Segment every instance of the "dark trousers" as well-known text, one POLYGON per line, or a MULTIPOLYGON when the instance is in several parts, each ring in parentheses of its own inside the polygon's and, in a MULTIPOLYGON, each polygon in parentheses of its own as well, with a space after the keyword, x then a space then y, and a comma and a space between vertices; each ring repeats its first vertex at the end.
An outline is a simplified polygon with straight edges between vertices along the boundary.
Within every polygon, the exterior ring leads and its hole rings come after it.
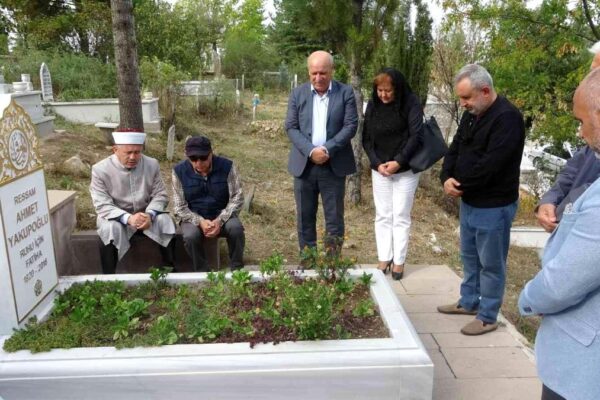
MULTIPOLYGON (((245 244, 245 235, 243 226, 238 217, 231 217, 221 228, 219 237, 225 237, 227 241, 230 261, 230 268, 233 270, 243 268, 243 255, 245 244)), ((201 229, 197 226, 184 221, 181 225, 185 249, 192 259, 194 271, 205 272, 209 270, 203 246, 203 242, 205 237, 201 229)))
MULTIPOLYGON (((101 264, 103 274, 115 274, 118 261, 118 249, 111 243, 104 245, 100 239, 99 241, 101 264)), ((166 248, 157 243, 161 254, 163 265, 173 268, 173 272, 176 272, 175 267, 175 240, 173 237, 166 248)), ((144 234, 138 230, 131 239, 133 240, 135 236, 144 234)))
POLYGON ((306 247, 315 247, 317 240, 316 224, 318 205, 318 198, 320 193, 325 221, 326 246, 333 245, 339 249, 343 241, 345 228, 344 223, 344 209, 345 177, 336 176, 331 169, 330 164, 318 165, 309 162, 301 177, 294 179, 294 192, 296 204, 297 227, 300 251, 306 247))
POLYGON ((544 385, 543 384, 542 395, 541 399, 544 400, 567 400, 546 386, 544 385))

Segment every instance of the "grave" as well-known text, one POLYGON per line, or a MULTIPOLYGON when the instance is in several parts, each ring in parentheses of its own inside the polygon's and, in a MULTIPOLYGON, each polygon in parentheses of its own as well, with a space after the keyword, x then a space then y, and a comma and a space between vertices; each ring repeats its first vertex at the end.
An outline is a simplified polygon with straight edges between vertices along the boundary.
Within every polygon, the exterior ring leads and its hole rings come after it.
MULTIPOLYGON (((229 400, 242 398, 271 400, 288 399, 336 400, 357 399, 397 399, 428 400, 432 399, 433 379, 433 364, 416 332, 384 275, 376 270, 357 270, 349 271, 355 280, 366 271, 374 274, 371 294, 389 331, 389 338, 285 342, 278 344, 259 344, 251 349, 248 343, 189 344, 126 349, 116 349, 112 347, 59 349, 33 355, 28 351, 9 353, 0 350, 0 386, 6 398, 33 398, 42 393, 45 400, 126 398, 132 400, 159 398, 229 400)), ((87 279, 108 280, 121 280, 128 284, 150 281, 148 276, 132 275, 94 276, 64 277, 60 283, 60 290, 87 279)), ((207 279, 204 273, 182 273, 169 275, 168 280, 174 283, 198 282, 207 279)), ((255 280, 260 279, 260 272, 254 271, 252 275, 255 280)), ((0 346, 6 337, 0 337, 0 346)))
MULTIPOLYGON (((60 115, 68 121, 81 124, 92 125, 99 122, 112 123, 118 123, 120 119, 118 99, 106 98, 108 99, 88 99, 66 102, 48 101, 43 104, 50 107, 55 114, 60 115)), ((159 114, 158 102, 158 98, 142 99, 142 112, 144 124, 144 131, 148 133, 160 133, 161 129, 161 118, 159 114)))
POLYGON ((0 158, 3 162, 0 166, 0 335, 10 334, 13 328, 22 327, 30 317, 42 314, 51 306, 54 288, 58 285, 53 238, 51 229, 49 208, 42 163, 37 152, 38 140, 33 122, 22 107, 13 99, 4 110, 0 126, 0 158))
MULTIPOLYGON (((46 137, 53 133, 54 128, 53 122, 56 117, 44 115, 44 109, 41 100, 41 91, 29 90, 32 87, 31 82, 23 82, 16 82, 12 85, 6 85, 0 82, 0 114, 10 103, 13 100, 22 107, 31 119, 36 128, 37 135, 42 138, 46 137)), ((25 76, 24 79, 31 79, 25 76)))

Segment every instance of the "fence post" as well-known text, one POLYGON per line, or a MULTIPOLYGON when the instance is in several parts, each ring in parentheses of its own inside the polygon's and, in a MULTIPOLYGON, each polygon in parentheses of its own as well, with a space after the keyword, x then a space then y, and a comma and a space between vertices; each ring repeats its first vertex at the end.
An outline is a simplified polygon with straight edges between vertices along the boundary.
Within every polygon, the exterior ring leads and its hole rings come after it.
POLYGON ((242 74, 242 84, 241 82, 242 91, 246 90, 245 89, 245 74, 242 74))

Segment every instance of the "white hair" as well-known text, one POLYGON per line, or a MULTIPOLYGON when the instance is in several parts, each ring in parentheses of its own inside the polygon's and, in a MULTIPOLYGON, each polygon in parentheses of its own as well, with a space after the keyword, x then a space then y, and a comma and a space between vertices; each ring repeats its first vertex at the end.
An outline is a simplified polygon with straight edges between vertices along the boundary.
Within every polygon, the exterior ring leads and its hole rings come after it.
POLYGON ((589 52, 593 54, 597 54, 600 53, 600 41, 598 41, 588 49, 589 52))
POLYGON ((479 90, 487 86, 493 91, 494 90, 493 81, 492 77, 487 70, 483 67, 477 64, 468 64, 463 67, 460 70, 457 74, 454 80, 455 85, 464 79, 469 79, 471 83, 472 87, 479 90))

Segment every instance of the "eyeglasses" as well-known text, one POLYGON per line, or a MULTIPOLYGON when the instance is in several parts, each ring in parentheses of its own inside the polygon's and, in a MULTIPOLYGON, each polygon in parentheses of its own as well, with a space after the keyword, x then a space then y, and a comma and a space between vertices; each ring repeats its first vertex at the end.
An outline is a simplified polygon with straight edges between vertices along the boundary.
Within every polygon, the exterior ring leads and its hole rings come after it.
POLYGON ((199 161, 204 161, 208 160, 209 156, 210 155, 205 155, 203 156, 189 156, 190 161, 194 162, 199 161))

